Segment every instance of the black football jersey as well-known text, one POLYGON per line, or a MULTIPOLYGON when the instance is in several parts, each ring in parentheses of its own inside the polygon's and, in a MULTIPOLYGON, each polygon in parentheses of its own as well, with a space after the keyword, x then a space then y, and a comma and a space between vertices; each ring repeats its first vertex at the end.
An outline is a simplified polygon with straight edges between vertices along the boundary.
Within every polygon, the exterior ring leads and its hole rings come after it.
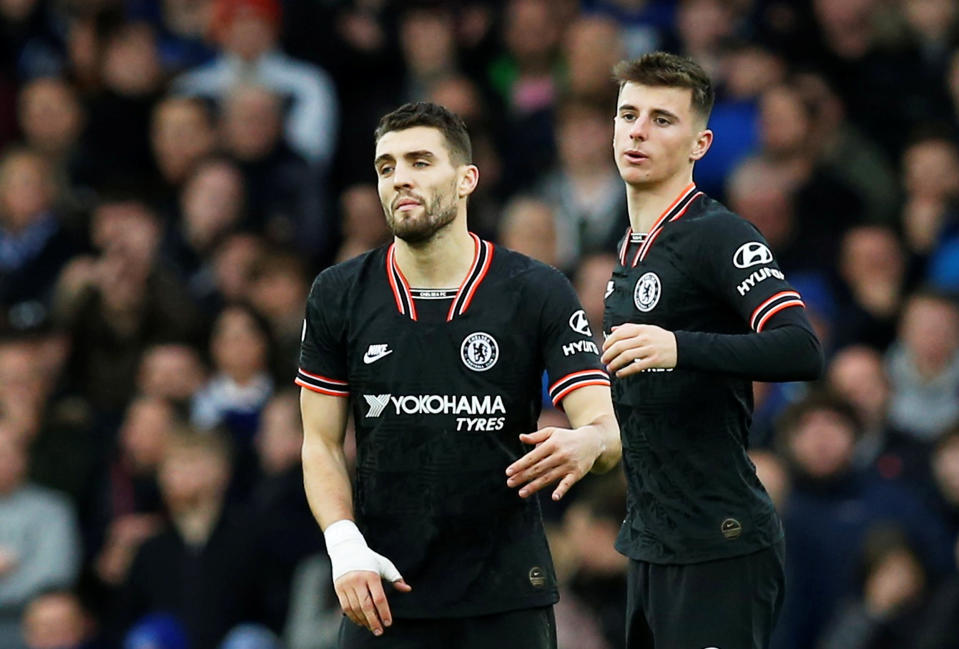
POLYGON ((307 389, 350 398, 357 439, 357 460, 354 504, 356 521, 371 548, 392 560, 414 590, 410 593, 387 592, 396 617, 460 617, 547 605, 557 601, 556 580, 536 498, 522 499, 506 483, 505 468, 532 448, 521 443, 517 435, 535 430, 542 403, 542 375, 548 371, 551 398, 557 405, 572 391, 587 385, 610 385, 584 313, 569 282, 557 270, 472 236, 476 247, 472 267, 462 286, 452 290, 411 288, 396 263, 393 244, 322 271, 310 289, 297 383, 307 389))
MULTIPOLYGON (((675 369, 652 369, 620 379, 613 377, 613 400, 622 435, 624 465, 628 480, 628 510, 617 541, 617 549, 631 558, 656 563, 692 563, 746 554, 769 546, 783 537, 780 521, 746 453, 752 408, 751 378, 720 371, 706 371, 684 367, 681 333, 677 333, 678 361, 675 369)), ((674 332, 710 332, 716 334, 745 334, 762 331, 776 315, 789 312, 790 318, 808 329, 800 295, 787 283, 762 235, 755 227, 690 185, 644 236, 628 232, 619 250, 619 260, 606 291, 604 321, 605 335, 622 323, 652 324, 674 332)))

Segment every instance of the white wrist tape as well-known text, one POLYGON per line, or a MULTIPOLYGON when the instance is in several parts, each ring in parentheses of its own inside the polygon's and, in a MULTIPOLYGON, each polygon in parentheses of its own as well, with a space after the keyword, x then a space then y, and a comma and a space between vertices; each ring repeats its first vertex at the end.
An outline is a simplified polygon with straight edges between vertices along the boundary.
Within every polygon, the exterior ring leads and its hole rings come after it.
POLYGON ((392 562, 369 548, 362 534, 353 521, 347 519, 343 519, 328 526, 324 533, 328 553, 331 559, 333 582, 348 572, 357 571, 367 571, 376 573, 390 582, 402 579, 401 575, 392 562))

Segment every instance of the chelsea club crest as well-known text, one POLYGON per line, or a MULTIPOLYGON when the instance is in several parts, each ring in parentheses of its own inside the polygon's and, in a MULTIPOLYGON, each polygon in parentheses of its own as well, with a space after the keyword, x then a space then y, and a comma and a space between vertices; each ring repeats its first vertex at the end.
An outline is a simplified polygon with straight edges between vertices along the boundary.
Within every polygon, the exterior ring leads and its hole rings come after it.
POLYGON ((657 304, 661 294, 661 283, 659 278, 654 272, 647 272, 638 279, 634 291, 634 301, 636 308, 643 312, 650 312, 657 304))
POLYGON ((475 332, 464 339, 461 346, 461 356, 463 363, 470 369, 481 373, 489 369, 498 361, 499 352, 498 345, 495 339, 487 333, 481 332, 475 332))

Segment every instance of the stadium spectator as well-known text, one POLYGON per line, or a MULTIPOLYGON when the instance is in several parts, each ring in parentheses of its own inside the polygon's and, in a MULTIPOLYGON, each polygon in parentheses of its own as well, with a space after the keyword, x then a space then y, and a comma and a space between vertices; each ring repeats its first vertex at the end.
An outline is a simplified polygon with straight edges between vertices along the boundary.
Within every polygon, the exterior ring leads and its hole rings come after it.
POLYGON ((358 183, 345 188, 340 196, 341 232, 341 242, 335 258, 337 262, 344 261, 388 242, 390 235, 375 186, 367 183, 358 183))
POLYGON ((818 143, 813 138, 813 116, 794 83, 788 82, 767 88, 759 98, 759 153, 786 177, 792 189, 795 203, 795 215, 803 230, 817 235, 818 256, 832 259, 836 252, 835 243, 845 229, 865 219, 863 201, 850 187, 844 184, 819 163, 817 152, 818 143))
POLYGON ((451 8, 439 3, 431 5, 419 5, 413 3, 410 7, 403 10, 398 27, 400 49, 406 68, 406 73, 401 101, 422 101, 428 97, 434 84, 444 78, 458 73, 455 23, 451 8))
POLYGON ((298 367, 299 349, 305 312, 303 306, 310 289, 310 280, 305 265, 299 257, 290 253, 274 250, 263 255, 252 268, 249 301, 254 309, 268 321, 275 350, 275 364, 274 371, 277 377, 287 378, 295 375, 298 367))
POLYGON ((932 441, 959 417, 959 403, 955 396, 959 391, 959 308, 951 297, 930 291, 916 291, 907 298, 900 316, 897 341, 890 347, 886 360, 888 372, 893 386, 893 395, 890 407, 890 421, 897 427, 921 440, 932 441))
POLYGON ((126 23, 116 11, 105 10, 90 19, 92 24, 77 23, 78 29, 88 30, 91 85, 86 101, 88 117, 84 136, 88 146, 87 173, 96 187, 128 187, 143 192, 155 192, 150 154, 149 125, 154 104, 164 91, 165 83, 157 56, 155 39, 149 27, 141 23, 126 23))
POLYGON ((567 586, 569 593, 586 606, 590 616, 598 625, 603 638, 610 648, 623 647, 626 634, 626 584, 628 559, 616 551, 613 545, 626 509, 624 476, 618 471, 602 477, 591 477, 582 492, 563 514, 562 525, 572 553, 572 574, 568 576, 567 586))
POLYGON ((125 581, 130 564, 141 543, 160 530, 162 509, 157 478, 157 468, 165 452, 165 448, 178 423, 178 418, 171 404, 158 397, 141 396, 132 401, 120 426, 115 454, 101 480, 95 508, 89 522, 90 554, 94 556, 94 569, 97 577, 109 587, 118 587, 125 581))
POLYGON ((243 497, 247 496, 255 479, 257 462, 252 440, 259 426, 261 413, 274 389, 274 375, 275 351, 269 325, 266 319, 251 307, 240 302, 225 306, 214 322, 209 345, 212 367, 211 376, 194 396, 191 407, 190 421, 198 429, 204 431, 220 428, 228 432, 234 451, 233 490, 243 497))
POLYGON ((959 540, 959 426, 954 425, 942 435, 936 443, 929 460, 929 481, 931 488, 931 499, 934 508, 940 512, 943 519, 953 537, 959 540))
POLYGON ((220 102, 240 80, 245 80, 265 86, 291 104, 284 121, 284 132, 291 147, 310 162, 324 166, 328 165, 334 152, 338 107, 335 88, 326 72, 320 68, 291 58, 280 50, 278 40, 281 17, 281 3, 277 0, 215 0, 211 27, 213 36, 223 51, 212 61, 185 73, 174 81, 173 88, 178 93, 202 96, 220 102))
POLYGON ((788 542, 786 551, 787 583, 784 608, 772 645, 777 649, 814 647, 843 598, 852 595, 855 585, 855 563, 849 559, 855 556, 868 530, 875 524, 892 522, 908 531, 930 573, 948 568, 949 557, 943 550, 946 533, 941 522, 910 489, 881 479, 854 466, 855 443, 861 433, 861 425, 852 406, 837 397, 814 393, 789 408, 784 414, 777 432, 782 451, 789 465, 792 485, 782 513, 788 542))
POLYGON ((25 84, 18 98, 18 121, 26 145, 44 157, 49 165, 51 174, 55 184, 59 205, 70 211, 81 209, 88 198, 89 186, 80 187, 76 185, 89 182, 83 166, 89 153, 83 145, 82 136, 86 118, 85 111, 72 85, 61 77, 42 77, 25 84))
POLYGON ((217 136, 214 123, 208 107, 201 100, 170 96, 158 101, 152 111, 149 135, 154 164, 159 174, 157 196, 160 209, 166 212, 174 212, 176 205, 176 195, 200 161, 213 152, 217 145, 217 136))
POLYGON ((506 111, 505 136, 510 146, 503 151, 504 176, 509 193, 533 183, 542 169, 548 167, 556 154, 552 134, 552 112, 562 93, 562 77, 558 48, 561 35, 561 24, 552 4, 544 0, 509 0, 504 8, 502 34, 506 51, 492 62, 487 72, 489 85, 506 111))
POLYGON ((677 4, 676 20, 675 24, 678 41, 672 49, 697 61, 712 78, 719 78, 722 64, 723 44, 733 36, 734 30, 735 9, 730 3, 719 0, 686 0, 677 4))
POLYGON ((833 333, 833 344, 839 347, 858 342, 883 350, 889 347, 896 335, 896 325, 906 288, 906 262, 902 247, 893 230, 885 225, 859 225, 846 229, 841 240, 837 268, 840 281, 838 306, 833 333))
POLYGON ((910 646, 919 627, 920 615, 928 600, 930 579, 917 553, 901 530, 894 527, 880 527, 869 530, 864 540, 859 559, 859 591, 854 599, 848 601, 832 623, 817 646, 821 649, 878 649, 910 646))
POLYGON ((884 479, 902 479, 911 484, 921 483, 926 472, 929 453, 928 445, 918 441, 915 437, 893 427, 889 420, 889 411, 892 389, 882 356, 876 349, 863 345, 854 345, 839 350, 830 361, 826 375, 826 383, 829 389, 848 401, 855 409, 862 427, 862 432, 856 444, 854 463, 858 468, 874 468, 884 479))
POLYGON ((613 66, 626 55, 620 25, 610 17, 599 14, 587 14, 579 17, 567 27, 561 45, 567 68, 566 76, 567 92, 569 96, 600 106, 609 106, 615 101, 616 86, 609 81, 609 73, 613 66))
POLYGON ((99 649, 104 646, 100 641, 97 622, 76 593, 69 590, 49 590, 35 596, 27 606, 22 619, 22 631, 26 649, 99 649))
MULTIPOLYGON (((914 645, 915 649, 956 649, 959 645, 959 596, 959 574, 953 572, 936 590, 923 617, 914 645)), ((955 544, 954 553, 957 567, 959 567, 959 537, 955 544)))
POLYGON ((239 84, 229 89, 222 99, 220 129, 224 151, 234 159, 242 173, 248 202, 247 221, 252 228, 277 244, 295 248, 299 253, 323 261, 332 250, 332 232, 334 228, 324 202, 323 189, 314 172, 303 158, 288 146, 281 132, 282 114, 281 96, 265 86, 239 84))
POLYGON ((809 139, 816 156, 816 163, 829 175, 855 192, 864 203, 864 213, 866 221, 890 225, 895 222, 900 195, 894 170, 885 152, 848 119, 848 111, 825 75, 817 72, 806 71, 793 76, 793 83, 811 117, 809 139))
POLYGON ((132 397, 141 354, 149 345, 174 340, 196 340, 201 326, 198 310, 184 287, 174 275, 154 263, 159 242, 160 227, 156 217, 142 202, 111 198, 104 201, 96 208, 91 226, 91 240, 101 252, 98 257, 76 257, 59 277, 56 311, 59 323, 71 332, 71 356, 68 365, 72 388, 88 400, 100 414, 117 415, 132 397))
POLYGON ((0 309, 7 309, 21 302, 35 302, 44 311, 48 310, 53 285, 60 270, 78 248, 54 208, 56 201, 56 188, 49 165, 39 153, 27 148, 8 149, 0 159, 0 309))
POLYGON ((72 586, 80 570, 81 548, 75 513, 69 502, 60 494, 32 484, 25 479, 28 460, 26 442, 17 439, 9 432, 0 429, 0 646, 14 648, 22 647, 20 618, 24 609, 32 598, 46 589, 72 586))
POLYGON ((142 21, 149 23, 156 33, 158 56, 167 76, 207 62, 217 53, 207 38, 210 20, 211 0, 163 0, 159 2, 152 2, 148 0, 132 0, 125 5, 129 20, 142 21))
POLYGON ((206 380, 206 367, 196 349, 188 344, 174 342, 170 343, 154 345, 146 349, 143 353, 137 377, 137 390, 145 395, 165 399, 179 407, 188 403, 192 397, 206 380))
POLYGON ((557 226, 554 209, 551 204, 537 198, 519 195, 510 200, 505 206, 499 225, 498 239, 504 246, 555 267, 560 267, 557 226))
POLYGON ((231 470, 230 452, 227 440, 217 434, 186 431, 171 437, 159 466, 160 489, 171 522, 165 529, 145 542, 137 552, 118 600, 113 621, 120 633, 144 614, 158 612, 172 614, 184 626, 190 649, 214 649, 231 628, 243 621, 261 621, 264 617, 261 597, 262 571, 269 570, 262 560, 258 548, 259 539, 256 525, 243 511, 226 509, 224 500, 231 470))
POLYGON ((216 292, 214 298, 220 307, 231 302, 242 301, 248 298, 254 268, 267 247, 262 237, 246 232, 229 233, 216 247, 211 254, 211 272, 216 292))
POLYGON ((215 310, 217 303, 217 289, 211 267, 213 251, 230 233, 238 231, 245 221, 247 204, 244 178, 239 168, 230 159, 214 157, 200 161, 184 183, 179 195, 178 215, 175 221, 168 224, 162 245, 162 256, 177 272, 195 300, 209 311, 215 310))
POLYGON ((54 29, 51 6, 41 0, 26 0, 18 2, 0 2, 0 71, 16 79, 24 80, 43 75, 57 73, 62 68, 64 61, 64 45, 62 36, 54 29))
POLYGON ((292 580, 289 611, 284 630, 283 637, 288 649, 336 649, 342 612, 332 585, 330 559, 324 550, 305 559, 298 564, 292 580))
POLYGON ((555 215, 558 243, 557 266, 568 271, 573 268, 581 255, 592 252, 613 250, 624 232, 622 218, 627 204, 617 170, 608 152, 613 130, 607 108, 581 102, 572 101, 561 104, 558 109, 556 133, 558 155, 557 164, 542 176, 536 191, 551 207, 555 215))
POLYGON ((286 388, 272 396, 264 408, 254 443, 257 451, 259 476, 251 494, 251 509, 263 530, 266 561, 272 566, 265 589, 264 600, 273 619, 284 622, 288 617, 293 577, 299 563, 324 548, 322 533, 315 522, 304 492, 301 459, 303 432, 299 409, 299 399, 294 389, 286 388))

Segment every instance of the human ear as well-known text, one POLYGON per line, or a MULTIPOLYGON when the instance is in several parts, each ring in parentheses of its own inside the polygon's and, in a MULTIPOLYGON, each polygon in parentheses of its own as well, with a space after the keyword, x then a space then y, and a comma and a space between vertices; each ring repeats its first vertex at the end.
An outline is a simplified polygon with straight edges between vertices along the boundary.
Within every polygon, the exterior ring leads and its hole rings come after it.
POLYGON ((695 140, 692 148, 690 152, 690 160, 695 162, 705 156, 712 143, 714 135, 712 131, 708 129, 700 131, 695 140))
POLYGON ((479 169, 474 165, 464 165, 460 174, 457 188, 459 197, 464 197, 470 195, 475 189, 478 183, 479 177, 479 169))

